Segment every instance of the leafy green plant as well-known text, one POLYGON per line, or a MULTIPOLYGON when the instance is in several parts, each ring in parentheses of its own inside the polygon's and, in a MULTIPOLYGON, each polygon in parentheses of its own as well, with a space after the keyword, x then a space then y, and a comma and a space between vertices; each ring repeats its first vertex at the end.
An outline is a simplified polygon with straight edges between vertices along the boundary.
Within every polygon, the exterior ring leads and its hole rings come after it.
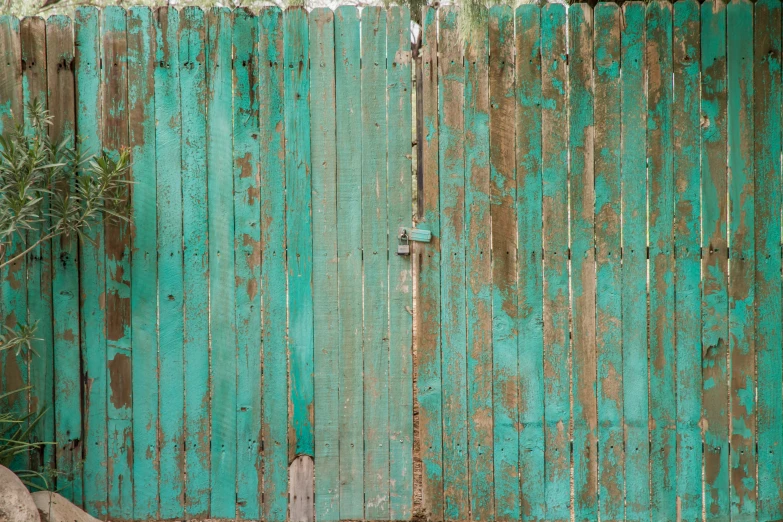
MULTIPOLYGON (((10 467, 13 460, 19 456, 27 454, 33 450, 39 449, 51 443, 31 441, 31 435, 47 411, 43 410, 36 413, 21 414, 13 411, 0 411, 0 465, 10 467)), ((17 476, 27 485, 33 487, 40 487, 41 481, 45 488, 48 483, 44 474, 31 470, 17 470, 17 476)), ((14 395, 28 390, 29 386, 5 393, 0 395, 0 402, 5 400, 14 395)))
MULTIPOLYGON (((82 240, 90 240, 85 232, 105 219, 127 220, 123 207, 127 201, 127 173, 130 165, 128 151, 124 151, 115 159, 104 153, 97 156, 87 155, 70 136, 56 143, 48 136, 52 117, 39 101, 35 100, 26 105, 28 128, 20 124, 8 135, 0 136, 0 271, 22 258, 44 243, 60 236, 75 236, 82 240)), ((0 341, 0 349, 31 350, 31 341, 35 340, 35 323, 6 330, 0 341)))

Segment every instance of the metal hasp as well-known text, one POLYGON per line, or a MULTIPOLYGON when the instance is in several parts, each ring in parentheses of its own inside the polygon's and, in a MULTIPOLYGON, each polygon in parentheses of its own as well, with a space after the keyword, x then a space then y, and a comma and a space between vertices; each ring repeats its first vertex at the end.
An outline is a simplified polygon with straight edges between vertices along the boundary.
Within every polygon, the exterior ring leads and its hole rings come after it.
POLYGON ((423 242, 427 243, 431 241, 432 233, 428 230, 404 227, 400 227, 398 230, 398 238, 402 238, 406 234, 408 241, 423 242))

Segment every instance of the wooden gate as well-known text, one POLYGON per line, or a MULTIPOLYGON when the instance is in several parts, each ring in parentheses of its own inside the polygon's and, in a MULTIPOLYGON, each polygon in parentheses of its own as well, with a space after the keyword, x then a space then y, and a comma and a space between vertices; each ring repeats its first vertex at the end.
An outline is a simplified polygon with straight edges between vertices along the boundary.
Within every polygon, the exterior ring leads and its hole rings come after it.
POLYGON ((0 313, 6 326, 38 320, 40 338, 30 359, 4 352, 1 377, 6 390, 31 383, 31 393, 4 407, 33 410, 52 405, 35 437, 57 442, 21 465, 53 468, 62 494, 103 519, 394 520, 783 520, 783 345, 781 303, 781 7, 779 0, 695 2, 649 3, 497 6, 477 12, 488 21, 468 35, 455 7, 425 8, 413 54, 407 8, 241 10, 78 8, 74 18, 0 18, 0 126, 4 133, 25 116, 24 102, 43 99, 55 118, 51 133, 61 138, 76 134, 90 150, 132 153, 131 225, 109 223, 80 245, 72 238, 43 245, 2 274, 0 313), (412 256, 397 256, 400 226, 432 232, 432 242, 412 242, 412 256))

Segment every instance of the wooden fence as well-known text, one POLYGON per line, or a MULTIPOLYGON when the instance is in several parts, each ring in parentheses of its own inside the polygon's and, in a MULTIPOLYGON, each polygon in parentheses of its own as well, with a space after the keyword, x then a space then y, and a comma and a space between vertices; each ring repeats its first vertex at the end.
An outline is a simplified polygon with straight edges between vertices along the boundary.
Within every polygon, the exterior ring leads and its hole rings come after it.
POLYGON ((781 7, 780 1, 651 3, 496 6, 466 47, 456 8, 424 9, 418 56, 411 55, 408 11, 403 8, 245 10, 79 8, 74 18, 0 18, 0 122, 3 133, 24 116, 23 103, 38 97, 53 112, 56 137, 77 134, 91 150, 132 150, 132 226, 110 222, 82 245, 67 239, 46 244, 2 274, 0 309, 5 325, 40 319, 37 355, 28 360, 5 353, 2 376, 6 388, 32 383, 32 392, 11 406, 20 409, 52 405, 35 436, 56 442, 28 464, 55 467, 61 492, 102 519, 211 518, 318 520, 760 520, 783 520, 783 318, 781 314, 781 7), (397 256, 398 228, 414 224, 434 235, 431 243, 413 243, 413 256, 397 256), (418 154, 419 190, 413 192, 411 170, 418 154))

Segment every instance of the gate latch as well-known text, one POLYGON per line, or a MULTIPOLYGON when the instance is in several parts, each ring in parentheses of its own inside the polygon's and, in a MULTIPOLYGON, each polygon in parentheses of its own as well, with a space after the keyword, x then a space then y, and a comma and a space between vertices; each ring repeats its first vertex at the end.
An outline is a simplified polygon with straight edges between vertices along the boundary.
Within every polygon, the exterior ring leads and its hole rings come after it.
POLYGON ((411 241, 427 243, 431 241, 431 231, 409 227, 399 227, 398 232, 398 247, 397 254, 403 256, 407 256, 411 254, 410 245, 411 241))

